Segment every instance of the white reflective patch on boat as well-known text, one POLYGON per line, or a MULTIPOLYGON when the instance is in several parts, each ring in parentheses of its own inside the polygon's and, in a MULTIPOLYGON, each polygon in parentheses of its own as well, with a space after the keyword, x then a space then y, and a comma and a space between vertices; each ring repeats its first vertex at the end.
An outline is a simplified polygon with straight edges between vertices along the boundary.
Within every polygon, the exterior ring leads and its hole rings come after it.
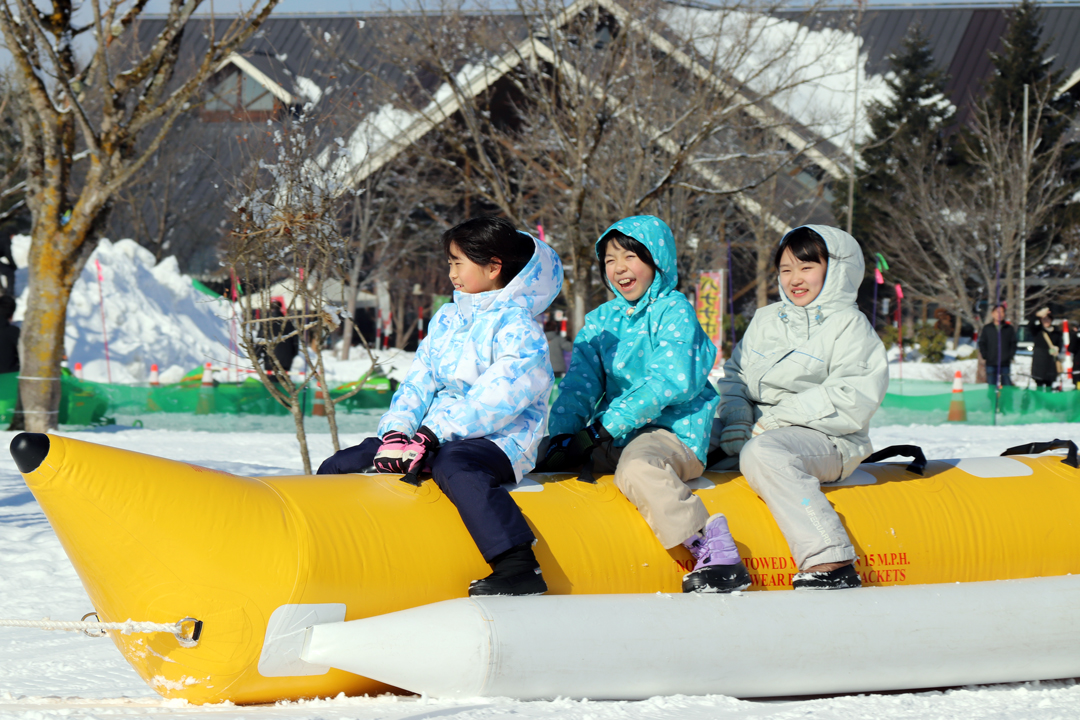
POLYGON ((866 485, 872 485, 877 483, 877 479, 874 475, 860 468, 854 471, 850 476, 842 480, 835 482, 826 484, 829 488, 838 487, 842 487, 866 485))
POLYGON ((265 677, 287 677, 323 675, 329 672, 331 666, 308 663, 301 659, 307 628, 317 624, 344 622, 347 605, 339 603, 321 604, 285 604, 275 609, 269 619, 258 667, 259 673, 265 677))
POLYGON ((1010 457, 991 457, 987 458, 976 458, 946 459, 939 461, 956 467, 956 468, 976 477, 985 478, 999 478, 1022 477, 1034 475, 1033 469, 1028 465, 1010 457))
POLYGON ((704 477, 697 477, 686 482, 686 485, 692 490, 707 490, 715 488, 715 483, 704 477))
POLYGON ((525 476, 519 483, 511 485, 503 485, 511 492, 541 492, 544 490, 544 486, 536 481, 525 476))

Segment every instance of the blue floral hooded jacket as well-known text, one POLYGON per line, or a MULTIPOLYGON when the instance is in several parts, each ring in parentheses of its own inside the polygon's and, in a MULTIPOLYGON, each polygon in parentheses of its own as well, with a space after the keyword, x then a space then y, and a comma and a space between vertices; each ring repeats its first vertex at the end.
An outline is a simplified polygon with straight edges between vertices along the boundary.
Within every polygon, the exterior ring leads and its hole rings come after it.
POLYGON ((599 260, 602 239, 614 229, 641 242, 649 249, 657 268, 653 282, 642 297, 632 303, 616 293, 616 297, 589 313, 574 343, 571 365, 562 383, 548 423, 551 436, 575 432, 598 420, 613 437, 615 446, 624 446, 644 428, 663 428, 672 431, 704 464, 707 454, 712 418, 720 400, 707 378, 715 362, 716 349, 698 323, 694 309, 683 294, 675 290, 678 279, 675 242, 669 226, 654 216, 635 216, 620 220, 607 229, 595 245, 599 260))
POLYGON ((411 435, 423 424, 433 431, 441 443, 470 438, 488 438, 509 457, 518 480, 535 465, 538 444, 543 436, 553 376, 546 337, 537 316, 544 312, 561 290, 564 272, 558 255, 549 246, 533 238, 535 253, 527 265, 502 289, 473 294, 454 291, 454 302, 444 305, 431 320, 429 334, 420 344, 413 364, 379 424, 378 435, 395 430, 411 435))

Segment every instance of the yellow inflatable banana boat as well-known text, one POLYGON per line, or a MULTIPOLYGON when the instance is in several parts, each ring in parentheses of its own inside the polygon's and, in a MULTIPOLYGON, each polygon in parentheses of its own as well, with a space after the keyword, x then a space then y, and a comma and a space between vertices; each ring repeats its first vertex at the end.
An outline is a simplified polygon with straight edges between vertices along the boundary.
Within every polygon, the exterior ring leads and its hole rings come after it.
MULTIPOLYGON (((172 622, 189 617, 201 621, 201 635, 191 648, 169 634, 112 634, 115 644, 139 673, 162 696, 194 702, 260 703, 292 698, 377 693, 389 688, 365 677, 301 661, 297 637, 313 624, 358 619, 464 596, 469 582, 490 572, 450 503, 430 479, 417 488, 390 476, 242 477, 187 464, 55 436, 22 434, 12 442, 12 455, 64 546, 102 621, 172 622)), ((866 586, 967 582, 1080 574, 1080 471, 1057 456, 1023 456, 930 461, 920 476, 903 463, 865 464, 849 479, 824 488, 856 543, 859 570, 866 586)), ((605 476, 592 485, 565 475, 527 477, 512 493, 538 537, 537 553, 552 594, 677 593, 691 561, 684 549, 663 550, 635 509, 605 476)), ((725 512, 757 590, 785 590, 796 570, 785 542, 765 505, 737 473, 708 473, 694 485, 710 512, 725 512)))

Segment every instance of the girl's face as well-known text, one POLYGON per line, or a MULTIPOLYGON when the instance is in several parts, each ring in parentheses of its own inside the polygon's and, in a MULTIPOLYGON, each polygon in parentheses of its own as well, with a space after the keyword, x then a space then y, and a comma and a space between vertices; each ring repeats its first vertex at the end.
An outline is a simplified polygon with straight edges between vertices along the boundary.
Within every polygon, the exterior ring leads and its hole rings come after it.
POLYGON ((497 258, 492 258, 492 262, 486 265, 480 265, 467 258, 455 242, 451 242, 448 255, 449 277, 455 290, 471 294, 484 292, 501 288, 498 279, 502 268, 501 263, 497 258))
POLYGON ((605 272, 610 286, 614 287, 625 299, 632 302, 637 300, 645 294, 653 281, 655 274, 654 270, 641 259, 638 255, 623 248, 613 239, 607 242, 604 259, 605 265, 605 272))
POLYGON ((792 303, 800 307, 806 307, 816 299, 822 290, 826 275, 827 265, 820 262, 798 260, 790 249, 784 250, 778 267, 780 282, 783 290, 792 303))

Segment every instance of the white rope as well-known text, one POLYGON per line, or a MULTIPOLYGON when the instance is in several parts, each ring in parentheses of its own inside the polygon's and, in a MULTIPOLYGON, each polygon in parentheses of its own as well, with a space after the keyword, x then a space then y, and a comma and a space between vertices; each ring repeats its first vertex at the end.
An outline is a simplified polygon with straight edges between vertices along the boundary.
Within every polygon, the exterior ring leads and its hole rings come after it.
POLYGON ((84 631, 89 630, 120 630, 125 636, 134 633, 180 633, 180 623, 140 623, 130 620, 125 623, 93 623, 77 621, 49 620, 47 616, 40 620, 0 620, 0 627, 35 627, 45 630, 80 630, 84 631))
POLYGON ((128 621, 120 623, 78 621, 54 621, 47 618, 36 621, 30 620, 0 619, 0 627, 18 627, 37 628, 47 630, 76 631, 96 631, 117 630, 125 634, 166 632, 175 634, 182 631, 182 622, 168 624, 160 623, 128 621))

